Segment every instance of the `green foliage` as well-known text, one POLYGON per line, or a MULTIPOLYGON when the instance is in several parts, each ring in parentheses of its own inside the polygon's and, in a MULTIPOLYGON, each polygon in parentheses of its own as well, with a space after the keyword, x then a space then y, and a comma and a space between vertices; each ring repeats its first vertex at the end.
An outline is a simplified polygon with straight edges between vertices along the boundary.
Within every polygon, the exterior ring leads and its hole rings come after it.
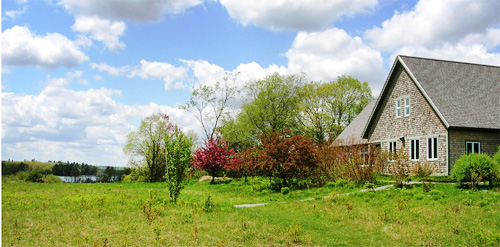
POLYGON ((44 182, 43 176, 40 172, 36 171, 32 171, 34 172, 31 172, 27 175, 26 180, 28 182, 36 182, 40 183, 44 182))
POLYGON ((336 81, 326 82, 312 82, 304 85, 301 90, 300 114, 296 116, 300 125, 301 133, 318 143, 327 142, 332 142, 343 130, 362 110, 372 99, 371 90, 367 82, 362 83, 358 80, 351 77, 343 75, 338 77, 336 81))
POLYGON ((215 210, 215 205, 213 201, 212 200, 211 195, 208 195, 204 203, 203 204, 203 211, 207 212, 211 212, 215 210))
POLYGON ((286 195, 290 193, 290 189, 287 187, 282 187, 281 190, 281 194, 286 195))
POLYGON ((494 154, 492 158, 493 158, 494 162, 496 162, 496 164, 500 165, 500 145, 496 148, 498 148, 498 151, 494 154))
POLYGON ((62 181, 59 177, 52 174, 50 174, 46 176, 44 180, 47 183, 62 183, 62 181))
POLYGON ((492 158, 485 154, 467 154, 459 158, 455 163, 451 172, 451 177, 455 179, 458 185, 461 186, 466 183, 470 183, 470 187, 475 188, 479 182, 488 181, 495 181, 499 178, 500 172, 500 165, 494 162, 492 158))
POLYGON ((166 169, 165 180, 169 193, 170 198, 175 202, 176 202, 181 190, 185 187, 185 181, 190 167, 190 163, 192 159, 192 149, 195 147, 191 138, 183 134, 180 130, 176 130, 172 135, 165 135, 165 148, 167 155, 167 165, 166 169))
POLYGON ((172 134, 177 129, 176 125, 172 123, 167 115, 163 114, 155 114, 147 117, 141 121, 141 125, 137 131, 133 131, 127 135, 126 143, 123 152, 132 157, 132 165, 138 167, 142 167, 146 173, 148 182, 157 182, 164 181, 164 176, 166 171, 165 148, 164 136, 172 134), (137 163, 133 161, 134 158, 138 158, 141 160, 137 163))

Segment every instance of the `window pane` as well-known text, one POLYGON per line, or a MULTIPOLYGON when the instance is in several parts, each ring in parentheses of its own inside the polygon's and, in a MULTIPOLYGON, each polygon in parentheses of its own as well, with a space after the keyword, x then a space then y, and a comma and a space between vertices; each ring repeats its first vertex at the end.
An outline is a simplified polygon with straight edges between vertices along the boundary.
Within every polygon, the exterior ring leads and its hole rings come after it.
POLYGON ((433 159, 437 159, 437 137, 433 137, 435 138, 432 138, 434 142, 434 145, 432 145, 432 157, 433 159))
POLYGON ((472 147, 472 142, 471 144, 470 142, 466 144, 466 153, 468 154, 472 152, 473 152, 472 147))
POLYGON ((474 144, 473 152, 475 153, 479 153, 480 152, 479 149, 479 144, 480 143, 476 142, 474 144))
POLYGON ((432 139, 430 138, 428 138, 427 149, 428 147, 427 153, 428 159, 432 159, 432 139))
POLYGON ((416 150, 416 155, 415 156, 418 161, 419 159, 419 140, 415 140, 416 144, 416 148, 415 152, 416 150))

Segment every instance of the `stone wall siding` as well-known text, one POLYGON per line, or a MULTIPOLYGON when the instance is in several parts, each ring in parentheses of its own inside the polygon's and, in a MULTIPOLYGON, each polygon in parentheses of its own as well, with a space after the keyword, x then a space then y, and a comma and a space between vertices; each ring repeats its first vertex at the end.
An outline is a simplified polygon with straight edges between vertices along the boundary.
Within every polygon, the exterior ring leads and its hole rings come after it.
POLYGON ((382 150, 387 150, 389 141, 397 141, 397 150, 403 148, 407 153, 410 147, 410 139, 420 139, 420 162, 426 162, 435 168, 435 174, 448 174, 448 165, 447 161, 448 155, 448 144, 447 129, 410 77, 400 65, 396 72, 393 83, 389 82, 386 97, 380 102, 381 106, 380 110, 375 118, 371 130, 368 131, 369 143, 380 143, 382 150), (438 138, 438 161, 427 161, 427 138, 434 136, 438 138), (396 100, 402 97, 410 97, 410 115, 405 117, 404 110, 404 103, 401 108, 401 117, 396 118, 396 100), (399 138, 404 137, 404 144, 399 138))
POLYGON ((463 129, 455 129, 451 128, 449 131, 450 147, 450 166, 452 167, 456 160, 465 154, 466 148, 466 141, 479 141, 481 146, 481 153, 485 153, 491 156, 498 151, 498 147, 500 144, 500 130, 485 130, 463 129))

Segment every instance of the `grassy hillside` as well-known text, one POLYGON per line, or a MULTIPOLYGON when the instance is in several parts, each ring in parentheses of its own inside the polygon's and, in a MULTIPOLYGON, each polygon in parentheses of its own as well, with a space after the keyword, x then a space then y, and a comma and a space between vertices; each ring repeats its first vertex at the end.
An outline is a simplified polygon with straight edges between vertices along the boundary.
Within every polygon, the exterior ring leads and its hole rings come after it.
POLYGON ((192 181, 181 194, 177 204, 169 203, 167 191, 163 183, 67 184, 51 184, 17 183, 2 185, 2 246, 200 246, 278 246, 301 245, 338 246, 398 246, 435 245, 442 246, 473 245, 484 246, 500 244, 500 192, 494 189, 482 191, 460 190, 449 184, 437 184, 431 192, 425 193, 419 185, 406 189, 390 189, 383 191, 361 193, 357 192, 324 200, 322 196, 360 190, 350 187, 346 188, 328 187, 308 190, 294 191, 287 195, 262 190, 263 180, 252 180, 252 185, 246 185, 241 181, 235 180, 231 182, 212 185, 207 181, 201 183, 192 181), (249 208, 234 208, 234 204, 259 203, 269 203, 265 206, 249 208), (318 198, 310 201, 296 201, 305 198, 318 198))

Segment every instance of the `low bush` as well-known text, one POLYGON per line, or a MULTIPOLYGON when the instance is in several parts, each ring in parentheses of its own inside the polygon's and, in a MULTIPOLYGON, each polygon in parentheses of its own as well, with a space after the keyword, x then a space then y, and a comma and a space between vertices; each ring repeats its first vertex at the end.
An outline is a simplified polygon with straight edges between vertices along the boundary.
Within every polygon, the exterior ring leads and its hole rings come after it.
POLYGON ((493 158, 494 162, 496 162, 497 165, 500 165, 500 145, 496 148, 498 148, 498 151, 494 154, 492 158, 493 158))
POLYGON ((281 190, 281 194, 286 195, 290 193, 290 189, 287 187, 282 187, 281 190))
POLYGON ((62 181, 59 177, 52 174, 50 174, 46 176, 44 180, 47 183, 62 183, 62 181))
POLYGON ((459 186, 463 186, 466 183, 470 184, 470 187, 474 188, 480 182, 489 181, 492 186, 492 182, 498 180, 500 172, 500 165, 495 162, 492 158, 485 154, 468 154, 461 157, 456 161, 451 172, 451 175, 455 180, 459 186))
POLYGON ((40 183, 44 182, 43 175, 39 172, 37 171, 33 171, 28 174, 25 180, 25 181, 30 182, 40 182, 40 183))

